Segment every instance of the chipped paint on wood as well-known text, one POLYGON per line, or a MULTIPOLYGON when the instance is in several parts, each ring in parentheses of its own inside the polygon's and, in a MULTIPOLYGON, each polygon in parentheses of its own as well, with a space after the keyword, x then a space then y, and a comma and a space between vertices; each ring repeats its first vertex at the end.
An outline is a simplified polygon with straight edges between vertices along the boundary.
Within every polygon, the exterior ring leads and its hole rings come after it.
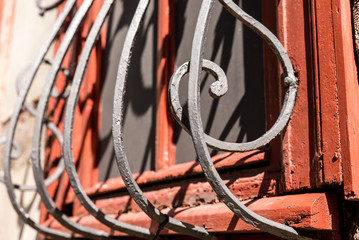
MULTIPOLYGON (((164 208, 191 207, 201 205, 211 204, 220 202, 217 196, 208 183, 202 178, 196 178, 158 184, 142 188, 146 197, 153 203, 155 207, 164 208)), ((277 195, 277 184, 279 177, 279 173, 266 173, 255 170, 246 170, 238 172, 239 171, 223 174, 224 182, 228 187, 239 199, 244 200, 260 197, 267 197, 277 195)), ((108 214, 113 214, 121 212, 137 212, 141 211, 134 201, 130 199, 126 192, 114 192, 113 194, 97 197, 96 203, 101 210, 108 214)), ((85 209, 82 207, 75 210, 75 215, 81 215, 86 213, 85 209)))
MULTIPOLYGON (((339 230, 338 213, 336 196, 329 194, 316 193, 304 194, 274 197, 243 201, 253 211, 263 216, 278 222, 283 223, 290 222, 295 227, 302 230, 321 231, 330 231, 334 234, 339 230), (302 215, 301 219, 297 218, 302 215)), ((222 203, 203 205, 191 208, 183 208, 163 209, 162 211, 177 219, 198 225, 205 225, 208 230, 212 232, 249 233, 260 232, 252 226, 245 223, 237 217, 222 203)), ((113 214, 121 221, 144 227, 150 227, 155 233, 158 225, 153 223, 144 212, 134 213, 129 212, 121 215, 113 214)), ((73 219, 84 225, 98 228, 110 232, 111 230, 101 225, 91 216, 81 216, 73 219)), ((57 222, 49 221, 45 225, 50 225, 56 229, 64 229, 57 222)), ((168 230, 162 230, 162 234, 177 234, 168 230)), ((123 236, 123 233, 115 232, 116 235, 123 236)), ((323 239, 331 239, 329 238, 320 238, 323 239)))

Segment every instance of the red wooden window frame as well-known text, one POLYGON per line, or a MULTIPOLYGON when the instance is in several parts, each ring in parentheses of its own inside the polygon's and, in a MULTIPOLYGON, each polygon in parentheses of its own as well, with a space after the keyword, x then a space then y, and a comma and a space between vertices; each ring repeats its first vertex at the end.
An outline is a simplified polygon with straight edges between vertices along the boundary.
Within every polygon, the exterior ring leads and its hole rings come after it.
MULTIPOLYGON (((220 170, 237 169, 232 172, 240 174, 244 165, 261 166, 264 171, 254 177, 225 177, 225 181, 232 191, 244 200, 264 195, 272 197, 248 203, 250 208, 267 217, 280 222, 291 220, 296 227, 337 234, 339 230, 338 206, 336 202, 336 197, 329 193, 305 193, 309 190, 344 184, 344 195, 350 199, 358 199, 359 178, 355 177, 358 166, 358 144, 354 127, 358 125, 359 113, 351 102, 359 99, 359 93, 351 32, 351 18, 349 1, 331 0, 283 0, 279 1, 263 1, 263 22, 272 32, 276 33, 290 56, 299 80, 299 88, 297 102, 290 122, 284 133, 270 143, 270 150, 266 152, 252 151, 247 153, 225 154, 214 157, 215 166, 220 170), (299 206, 297 210, 310 215, 310 221, 295 221, 299 212, 283 210, 283 206, 295 206, 299 206), (274 199, 280 203, 272 206, 273 212, 268 212, 262 207, 274 199), (319 215, 314 218, 314 202, 320 202, 319 215), (290 191, 298 195, 287 195, 290 191), (263 167, 269 161, 269 166, 263 167), (312 220, 319 218, 318 222, 312 220)), ((202 179, 200 166, 195 162, 174 165, 175 155, 175 147, 171 142, 173 131, 173 121, 166 102, 168 80, 174 69, 174 37, 170 30, 172 29, 174 1, 158 1, 158 51, 161 57, 158 62, 157 81, 158 102, 157 117, 157 142, 155 172, 147 171, 135 177, 140 186, 146 187, 145 195, 160 208, 162 203, 171 203, 170 195, 180 193, 186 200, 198 197, 195 193, 199 188, 203 198, 213 199, 208 183, 202 179), (188 182, 188 187, 183 193, 177 185, 170 186, 169 180, 187 183, 182 178, 190 176, 199 179, 197 183, 188 182), (152 187, 158 183, 163 183, 163 189, 152 187)), ((75 152, 75 156, 78 161, 78 170, 84 187, 89 195, 93 197, 102 210, 110 214, 125 212, 129 206, 136 211, 136 206, 125 193, 125 186, 121 179, 111 179, 101 183, 97 183, 96 142, 100 120, 89 120, 100 111, 98 101, 101 87, 98 83, 101 61, 101 53, 105 45, 104 33, 91 58, 80 99, 87 107, 77 113, 75 121, 88 122, 87 126, 79 123, 73 127, 79 131, 77 144, 82 144, 81 152, 75 152)), ((181 208, 175 209, 173 214, 178 218, 195 224, 211 226, 214 231, 231 232, 235 230, 239 232, 251 232, 255 229, 239 221, 222 203, 201 205, 195 210, 188 209, 181 213, 181 208), (209 221, 218 218, 224 219, 223 224, 215 225, 209 221)), ((266 123, 269 128, 278 116, 281 106, 283 90, 280 79, 280 71, 275 56, 266 45, 264 51, 265 90, 266 100, 266 123)), ((73 215, 83 219, 79 222, 92 226, 100 227, 92 217, 88 216, 69 188, 68 180, 64 176, 61 183, 50 187, 50 191, 56 196, 56 204, 65 207, 73 203, 73 215)), ((83 27, 81 37, 85 37, 102 1, 97 1, 91 11, 83 27)), ((51 164, 58 158, 60 147, 57 143, 49 142, 51 146, 48 150, 48 171, 51 171, 51 164)), ((157 227, 142 213, 137 213, 136 223, 153 228, 157 227)), ((77 58, 81 44, 72 50, 64 62, 70 63, 77 58)), ((43 210, 42 221, 60 229, 58 224, 52 222, 43 210)), ((55 110, 54 121, 61 125, 61 110, 55 110)), ((122 214, 119 219, 133 223, 133 215, 122 214)), ((55 103, 50 104, 54 109, 55 103)))

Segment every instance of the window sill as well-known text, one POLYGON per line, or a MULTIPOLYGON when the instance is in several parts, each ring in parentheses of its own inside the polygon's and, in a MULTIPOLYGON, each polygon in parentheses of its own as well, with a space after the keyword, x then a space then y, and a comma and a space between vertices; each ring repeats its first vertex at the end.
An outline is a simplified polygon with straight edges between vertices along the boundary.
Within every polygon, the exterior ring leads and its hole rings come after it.
MULTIPOLYGON (((185 178, 198 176, 203 174, 201 167, 198 162, 195 161, 191 162, 179 164, 157 171, 146 171, 140 174, 134 174, 134 177, 140 187, 146 186, 157 183, 164 183, 167 181, 179 180, 185 178)), ((214 164, 218 171, 222 170, 231 169, 238 167, 247 166, 257 164, 262 164, 268 162, 265 151, 256 150, 243 153, 230 153, 220 154, 212 158, 214 164)), ((114 193, 125 190, 125 185, 121 177, 107 180, 107 181, 98 183, 93 187, 85 189, 86 193, 91 197, 95 197, 114 193)), ((65 201, 66 204, 72 204, 75 198, 74 193, 70 191, 65 201)))
MULTIPOLYGON (((291 226, 301 230, 312 231, 330 231, 335 232, 339 231, 339 215, 337 205, 336 196, 332 194, 317 193, 304 194, 281 196, 244 201, 243 202, 247 207, 262 216, 283 224, 287 223, 291 226)), ((259 232, 256 228, 245 223, 236 216, 222 203, 218 203, 188 208, 163 209, 162 212, 182 221, 201 226, 205 225, 210 232, 224 233, 248 233, 259 232)), ((130 212, 119 215, 111 215, 121 221, 140 226, 150 228, 153 233, 155 233, 158 225, 150 219, 145 213, 141 212, 135 213, 130 212)), ((120 232, 116 232, 99 223, 94 217, 88 215, 80 217, 73 217, 73 220, 87 226, 101 229, 117 236, 125 236, 125 234, 120 232)), ((59 224, 53 220, 47 220, 44 225, 57 229, 68 231, 59 224)), ((166 229, 165 229, 160 234, 178 234, 166 229)))

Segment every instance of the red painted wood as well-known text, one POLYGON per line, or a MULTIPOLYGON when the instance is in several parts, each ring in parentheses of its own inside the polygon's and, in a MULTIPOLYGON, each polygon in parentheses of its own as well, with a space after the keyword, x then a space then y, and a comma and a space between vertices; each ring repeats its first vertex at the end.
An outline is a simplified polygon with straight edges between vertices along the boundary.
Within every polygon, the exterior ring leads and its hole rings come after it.
POLYGON ((281 1, 278 6, 278 12, 279 36, 289 55, 296 71, 299 83, 297 102, 283 139, 283 159, 284 181, 283 191, 294 191, 302 189, 319 187, 330 184, 339 184, 343 181, 339 123, 338 91, 337 87, 338 75, 336 53, 334 25, 332 15, 332 2, 324 0, 318 1, 281 1))
MULTIPOLYGON (((100 125, 101 118, 99 113, 101 104, 101 78, 102 56, 104 42, 100 42, 104 38, 100 38, 91 54, 86 72, 84 77, 83 84, 79 96, 79 101, 75 113, 73 139, 73 152, 79 163, 78 168, 78 174, 82 185, 85 189, 92 186, 98 182, 98 174, 97 165, 99 145, 98 143, 99 139, 100 125)), ((82 26, 81 37, 82 41, 78 43, 78 48, 82 49, 92 25, 95 20, 104 0, 100 1, 95 1, 90 10, 82 26)), ((77 215, 76 210, 81 206, 80 202, 76 200, 73 207, 73 214, 77 215)), ((105 29, 103 28, 102 34, 105 34, 105 29)), ((80 50, 78 54, 82 53, 80 50)))
MULTIPOLYGON (((283 196, 251 200, 243 202, 252 210, 265 217, 281 223, 287 223, 296 228, 304 230, 317 231, 337 231, 339 228, 337 203, 336 196, 320 193, 307 194, 283 196)), ((167 213, 177 219, 196 225, 204 225, 212 232, 241 233, 260 232, 252 226, 245 223, 236 216, 222 203, 201 206, 190 208, 185 208, 165 209, 161 211, 167 213)), ((154 233, 157 229, 157 224, 150 220, 146 214, 142 212, 136 213, 129 212, 119 215, 112 215, 122 221, 136 225, 150 228, 154 233)), ((100 224, 91 215, 73 218, 81 224, 102 229, 120 236, 124 235, 123 233, 112 231, 106 227, 100 224)), ((50 225, 54 228, 59 229, 63 229, 60 224, 49 220, 45 225, 50 225)), ((166 229, 161 232, 161 234, 177 234, 166 229)))
MULTIPOLYGON (((202 176, 197 178, 185 179, 174 182, 164 182, 160 184, 153 184, 141 187, 145 195, 154 205, 160 209, 182 207, 184 206, 189 207, 208 204, 218 203, 219 199, 206 180, 202 176)), ((274 196, 278 194, 277 188, 280 177, 280 173, 264 173, 263 171, 242 169, 237 171, 231 171, 231 173, 225 173, 221 174, 224 182, 235 196, 242 200, 253 199, 253 198, 274 196)), ((97 206, 107 214, 123 213, 128 211, 137 212, 142 211, 132 199, 128 196, 127 191, 124 190, 102 196, 98 196, 95 201, 97 206)), ((77 213, 86 214, 85 209, 81 207, 77 213)))
MULTIPOLYGON (((306 35, 304 8, 304 1, 298 0, 283 0, 278 2, 278 30, 279 38, 287 51, 291 60, 295 70, 298 75, 299 85, 296 104, 290 121, 286 129, 282 142, 283 150, 282 149, 283 159, 282 165, 283 167, 283 189, 285 192, 311 187, 310 160, 310 147, 309 143, 311 139, 309 131, 310 119, 308 108, 308 76, 307 67, 306 44, 305 33, 306 35)), ((282 95, 283 90, 281 89, 282 95)))
MULTIPOLYGON (((281 91, 280 87, 279 64, 276 56, 268 45, 264 44, 263 48, 264 52, 264 63, 263 61, 264 68, 265 102, 266 120, 266 129, 270 129, 273 125, 277 119, 279 115, 282 102, 281 91)), ((262 0, 262 19, 263 23, 272 33, 277 34, 277 5, 275 1, 262 0)), ((279 136, 271 141, 269 145, 271 150, 268 154, 270 159, 271 167, 275 172, 281 169, 282 156, 281 151, 281 137, 279 136)))
POLYGON ((337 63, 336 67, 338 75, 338 92, 340 125, 341 139, 343 166, 344 190, 345 197, 348 199, 359 200, 359 146, 358 130, 359 122, 359 110, 356 103, 359 101, 359 90, 356 63, 354 57, 354 45, 352 35, 352 19, 350 4, 348 1, 333 0, 333 9, 332 16, 334 20, 335 41, 336 43, 335 47, 337 63))
POLYGON ((313 119, 311 122, 311 126, 310 133, 312 134, 311 145, 311 156, 310 154, 312 173, 312 185, 319 186, 323 183, 323 158, 322 139, 322 135, 321 112, 320 114, 321 106, 320 88, 319 77, 318 45, 317 25, 316 27, 317 21, 315 1, 308 1, 307 5, 305 5, 307 15, 306 20, 308 28, 307 27, 308 35, 308 39, 307 43, 309 51, 308 52, 309 57, 307 58, 308 62, 307 68, 308 72, 309 80, 309 95, 311 104, 309 104, 310 111, 313 113, 313 119))
POLYGON ((174 71, 175 60, 174 55, 175 51, 174 42, 174 32, 172 31, 174 28, 174 10, 175 2, 170 0, 162 0, 158 2, 158 21, 157 52, 159 57, 158 61, 157 78, 157 84, 156 89, 157 93, 156 132, 156 148, 155 169, 158 170, 171 166, 175 164, 175 146, 172 140, 173 134, 174 119, 167 103, 168 95, 168 84, 171 76, 174 71))
MULTIPOLYGON (((47 138, 45 153, 45 165, 44 169, 45 175, 49 175, 53 173, 59 160, 61 156, 61 147, 59 143, 49 129, 46 133, 46 140, 47 138)), ((59 208, 62 209, 64 201, 63 196, 67 195, 69 190, 69 183, 67 175, 63 174, 59 180, 48 186, 48 191, 51 196, 53 196, 54 201, 59 208)), ((50 98, 48 106, 48 119, 58 126, 59 129, 62 133, 63 127, 62 116, 63 114, 62 109, 64 105, 64 100, 62 99, 57 100, 53 98, 50 98)), ((63 91, 65 86, 65 77, 60 70, 55 85, 59 92, 63 91)), ((70 48, 63 61, 62 67, 68 68, 71 60, 74 49, 72 45, 70 48)), ((53 219, 48 213, 44 205, 41 203, 41 211, 40 222, 44 222, 48 218, 53 219)), ((60 45, 61 40, 63 39, 66 28, 63 28, 58 35, 58 40, 54 42, 55 50, 55 54, 58 49, 60 45)), ((58 11, 60 12, 62 9, 63 5, 64 4, 60 5, 58 11)), ((71 21, 68 17, 67 24, 71 21)))
MULTIPOLYGON (((202 176, 203 174, 202 169, 197 161, 187 162, 189 163, 178 164, 159 171, 146 171, 140 174, 134 174, 134 177, 140 186, 159 183, 163 181, 173 181, 182 179, 185 177, 202 176)), ((232 169, 235 167, 239 167, 265 163, 267 160, 264 152, 255 151, 245 153, 221 154, 211 158, 215 166, 218 170, 232 169)), ((98 183, 92 187, 86 189, 86 193, 91 196, 94 196, 100 194, 107 194, 120 191, 125 189, 125 184, 121 178, 113 178, 115 179, 110 179, 105 182, 98 183)), ((71 203, 73 199, 67 198, 65 203, 71 203)))
MULTIPOLYGON (((297 101, 290 123, 283 134, 271 143, 271 151, 267 154, 270 159, 270 166, 264 174, 250 178, 240 178, 240 171, 234 171, 234 177, 224 179, 234 193, 243 199, 259 196, 260 186, 268 183, 268 179, 279 179, 275 171, 283 170, 281 192, 304 190, 342 181, 342 171, 341 167, 343 158, 344 185, 347 198, 356 198, 359 186, 356 171, 358 163, 357 139, 355 135, 356 121, 359 121, 359 112, 351 102, 359 97, 354 59, 352 53, 351 36, 343 35, 350 33, 350 21, 348 13, 348 4, 338 0, 328 1, 322 0, 305 2, 298 0, 281 0, 276 3, 272 1, 263 1, 264 6, 263 19, 270 29, 277 34, 287 50, 298 76, 299 82, 299 89, 297 101)), ((201 175, 202 171, 198 163, 194 162, 175 165, 175 153, 172 141, 173 121, 167 105, 167 85, 174 68, 174 58, 172 17, 173 1, 159 1, 158 20, 159 24, 158 39, 159 65, 157 75, 158 104, 156 130, 156 172, 147 171, 134 177, 140 185, 146 189, 145 195, 158 207, 173 214, 179 219, 199 225, 205 224, 212 231, 245 233, 257 230, 239 220, 222 204, 208 204, 219 201, 206 182, 191 183, 189 179, 181 181, 184 177, 201 175), (182 205, 202 205, 196 208, 186 209, 172 208, 176 197, 182 198, 182 205), (156 186, 165 180, 169 182, 156 186)), ((122 179, 111 179, 103 183, 97 183, 97 145, 99 122, 100 91, 99 76, 103 42, 99 43, 90 60, 76 113, 74 129, 74 152, 76 160, 79 164, 79 174, 87 193, 93 197, 108 194, 109 198, 96 201, 99 207, 108 213, 116 215, 120 212, 129 211, 118 218, 130 223, 150 227, 155 231, 158 227, 142 212, 134 213, 140 210, 128 196, 123 196, 125 189, 122 179)), ((249 207, 264 216, 283 223, 287 221, 293 226, 308 230, 318 231, 339 230, 336 198, 330 195, 316 193, 266 198, 251 201, 249 207)), ((279 114, 283 95, 283 89, 276 59, 269 49, 265 47, 266 105, 267 129, 273 124, 279 114)), ((91 217, 85 215, 85 211, 78 201, 74 201, 74 194, 70 191, 67 177, 63 177, 59 185, 55 184, 49 188, 56 198, 57 204, 61 205, 73 203, 74 215, 81 215, 80 223, 110 231, 91 217)), ((250 152, 233 154, 227 157, 217 156, 213 159, 217 168, 222 170, 257 163, 268 162, 263 153, 250 152)), ((66 58, 66 64, 76 62, 85 37, 101 3, 97 0, 82 29, 80 41, 66 58)), ((47 152, 50 165, 56 161, 60 155, 60 147, 58 143, 49 141, 47 152)), ((54 111, 52 119, 57 123, 63 121, 62 101, 55 103, 53 99, 50 105, 54 111)), ((270 196, 277 194, 278 186, 269 180, 270 196)), ((61 227, 50 219, 45 223, 57 228, 61 227)), ((43 211, 42 223, 46 219, 43 211)), ((56 84, 60 89, 61 83, 56 84)))
POLYGON ((315 22, 317 38, 317 46, 318 76, 319 90, 320 104, 321 124, 322 154, 324 171, 323 182, 327 184, 334 183, 338 183, 342 182, 342 171, 341 166, 342 164, 340 150, 339 116, 338 102, 336 58, 335 53, 335 42, 332 18, 333 11, 332 6, 332 1, 324 0, 315 1, 316 22, 315 22))
MULTIPOLYGON (((100 108, 100 95, 101 83, 100 79, 101 65, 101 58, 104 45, 103 41, 103 37, 101 37, 91 55, 79 98, 79 102, 75 112, 73 140, 73 151, 75 162, 78 167, 78 173, 84 188, 92 186, 97 182, 97 166, 98 136, 100 124, 99 114, 100 108)), ((82 48, 91 26, 97 15, 103 1, 96 1, 91 8, 82 26, 79 36, 74 42, 64 60, 63 67, 68 68, 73 75, 82 48)), ((74 210, 81 205, 75 198, 74 194, 69 184, 68 178, 65 173, 59 183, 52 184, 49 188, 50 194, 55 197, 56 204, 61 208, 65 201, 66 197, 70 198, 74 203, 74 210)), ((46 152, 47 161, 47 166, 46 170, 49 172, 54 171, 54 163, 59 160, 61 153, 61 145, 56 141, 50 140, 54 138, 48 131, 48 142, 46 152)), ((50 120, 57 124, 62 132, 63 127, 64 113, 64 100, 50 99, 49 106, 50 120)), ((65 78, 61 72, 57 79, 55 86, 61 91, 65 88, 65 78)), ((56 49, 58 48, 64 33, 61 33, 59 41, 56 42, 56 49)), ((46 211, 42 207, 42 222, 46 217, 46 211)), ((79 6, 82 1, 78 1, 79 6)))
POLYGON ((344 78, 357 79, 355 71, 354 55, 351 32, 349 3, 343 3, 339 4, 335 1, 328 1, 322 0, 305 3, 293 1, 290 5, 283 1, 279 4, 279 22, 280 36, 291 58, 298 73, 299 83, 299 88, 297 101, 291 121, 287 128, 283 143, 284 154, 283 159, 285 185, 283 190, 291 191, 303 188, 311 188, 329 184, 341 184, 344 176, 348 187, 346 191, 347 196, 353 194, 351 189, 355 168, 355 163, 343 164, 343 153, 351 162, 358 153, 354 128, 355 122, 348 121, 348 114, 352 114, 349 119, 357 119, 358 114, 356 109, 348 110, 348 102, 357 99, 359 95, 357 81, 343 82, 344 78), (349 34, 344 38, 343 33, 349 34), (295 24, 296 28, 289 27, 295 24), (343 65, 348 61, 349 65, 343 65), (345 11, 341 11, 342 6, 345 11), (343 173, 342 165, 345 169, 343 173), (341 28, 345 27, 345 31, 341 28))

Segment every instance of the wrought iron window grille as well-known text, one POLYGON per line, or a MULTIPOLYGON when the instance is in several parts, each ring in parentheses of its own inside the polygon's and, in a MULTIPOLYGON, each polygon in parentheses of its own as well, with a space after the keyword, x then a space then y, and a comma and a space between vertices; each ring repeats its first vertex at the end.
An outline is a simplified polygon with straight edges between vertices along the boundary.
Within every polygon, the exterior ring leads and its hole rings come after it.
POLYGON ((63 0, 58 0, 54 2, 47 5, 43 5, 42 2, 42 0, 36 0, 36 4, 40 11, 39 13, 42 17, 44 15, 46 11, 48 11, 57 7, 65 1, 63 0))
MULTIPOLYGON (((118 67, 114 99, 112 132, 117 165, 131 197, 148 216, 159 224, 158 232, 154 235, 147 229, 122 222, 108 216, 99 209, 85 192, 77 174, 72 152, 73 122, 82 82, 89 58, 105 21, 116 0, 105 0, 88 35, 72 80, 67 70, 60 67, 75 35, 94 0, 85 0, 77 11, 68 27, 54 60, 46 60, 44 57, 70 13, 74 8, 76 0, 68 0, 56 21, 52 30, 33 64, 27 69, 29 73, 22 84, 22 73, 18 80, 19 96, 10 122, 6 140, 3 162, 4 168, 4 176, 1 180, 5 183, 13 207, 23 221, 41 233, 55 238, 66 239, 74 238, 71 234, 45 227, 32 220, 15 197, 15 188, 23 191, 36 189, 49 213, 66 228, 90 239, 107 239, 112 237, 108 233, 82 225, 73 221, 57 208, 46 187, 60 176, 65 168, 69 177, 71 186, 80 202, 90 214, 103 224, 113 229, 137 237, 147 239, 157 238, 161 228, 167 228, 184 235, 205 239, 217 239, 215 234, 208 232, 206 228, 182 222, 162 213, 145 196, 136 182, 130 169, 122 140, 123 124, 123 105, 126 81, 136 36, 150 0, 140 0, 128 30, 118 67), (10 168, 11 158, 16 158, 21 150, 14 139, 14 135, 20 113, 24 108, 36 118, 31 157, 36 186, 17 186, 12 183, 10 168), (42 131, 44 125, 53 132, 62 146, 62 157, 55 173, 48 178, 44 179, 40 162, 40 150, 42 131), (27 95, 39 67, 43 63, 52 65, 47 79, 36 110, 25 101, 27 95), (62 135, 56 125, 45 118, 50 96, 67 98, 65 116, 64 135, 62 135), (58 72, 63 71, 71 82, 71 90, 60 94, 54 86, 58 72)), ((297 84, 292 65, 284 48, 277 38, 264 26, 245 12, 231 0, 218 0, 226 10, 266 41, 278 58, 283 71, 286 94, 280 115, 272 128, 256 140, 245 143, 234 143, 221 141, 205 134, 202 125, 198 87, 200 75, 203 70, 212 75, 217 80, 211 85, 210 93, 213 98, 220 98, 228 91, 227 75, 215 62, 203 59, 205 41, 214 0, 203 0, 197 21, 191 52, 191 58, 173 73, 168 90, 171 109, 176 120, 192 137, 198 158, 206 178, 215 192, 231 211, 244 221, 261 230, 286 239, 311 239, 298 234, 294 228, 267 219, 251 211, 234 196, 223 182, 211 160, 208 148, 230 152, 242 152, 262 148, 283 131, 289 120, 296 100, 297 84), (188 104, 189 119, 184 120, 182 114, 183 109, 179 102, 179 85, 182 77, 189 73, 188 104), (189 121, 189 126, 183 123, 189 121)), ((63 1, 58 1, 48 6, 41 6, 41 0, 36 0, 41 14, 60 5, 63 1)))

